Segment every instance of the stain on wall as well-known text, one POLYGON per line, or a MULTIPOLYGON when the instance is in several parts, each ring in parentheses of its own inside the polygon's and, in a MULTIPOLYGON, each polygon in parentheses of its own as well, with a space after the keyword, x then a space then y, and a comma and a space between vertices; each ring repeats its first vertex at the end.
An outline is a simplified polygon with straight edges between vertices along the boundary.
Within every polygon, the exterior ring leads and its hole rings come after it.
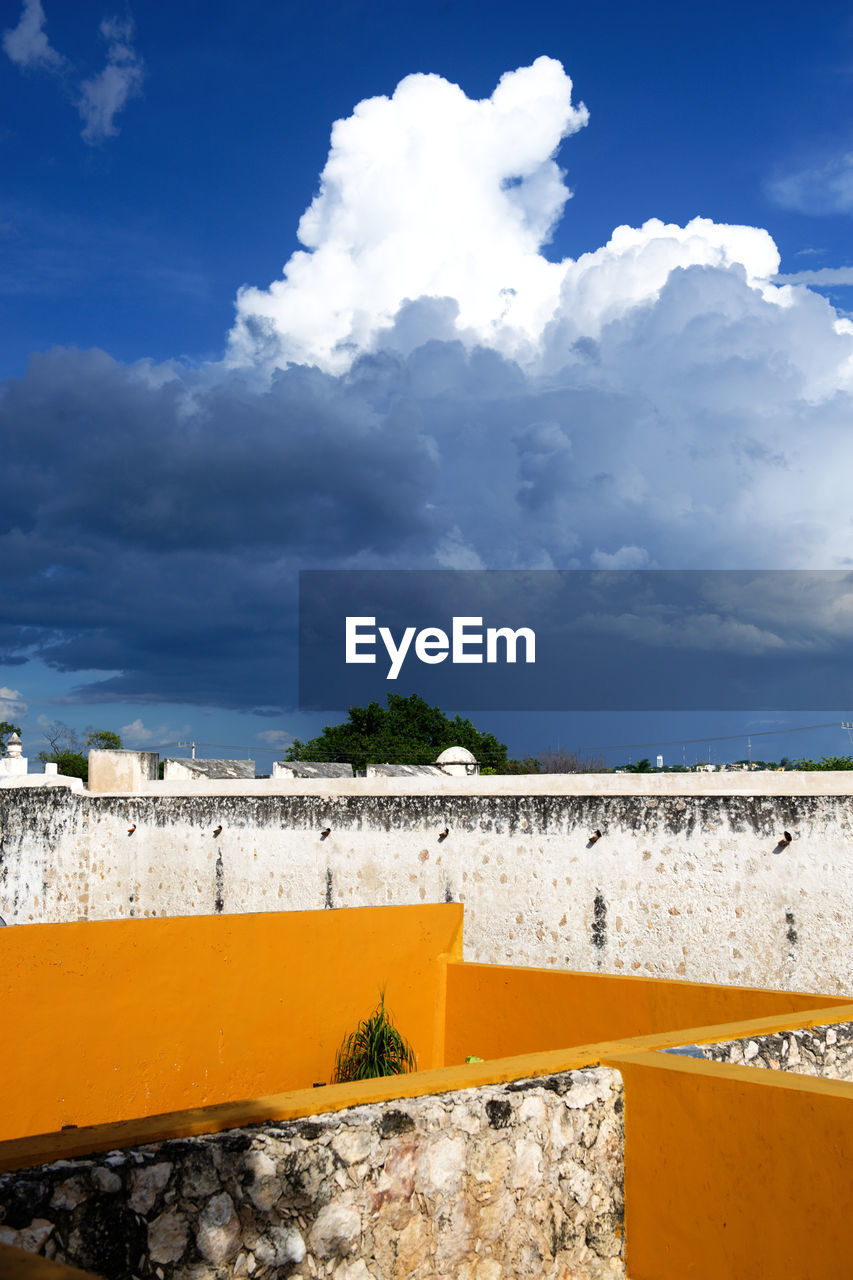
POLYGON ((221 849, 217 853, 215 868, 215 885, 214 908, 214 913, 222 913, 224 909, 224 869, 221 849))
POLYGON ((595 896, 593 904, 593 915, 590 936, 591 945, 598 951, 603 950, 606 945, 607 937, 606 921, 607 911, 605 899, 599 890, 595 896))
POLYGON ((798 935, 795 926, 795 920, 793 912, 789 910, 785 912, 786 932, 786 937, 789 944, 792 949, 796 944, 798 940, 798 935))

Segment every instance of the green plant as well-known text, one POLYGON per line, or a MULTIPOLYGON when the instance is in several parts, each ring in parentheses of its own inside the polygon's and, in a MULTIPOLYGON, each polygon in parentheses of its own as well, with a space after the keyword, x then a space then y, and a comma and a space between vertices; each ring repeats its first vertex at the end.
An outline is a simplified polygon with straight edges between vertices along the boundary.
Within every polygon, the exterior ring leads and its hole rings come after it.
POLYGON ((416 1069, 416 1059, 414 1051, 395 1026, 392 1017, 385 1007, 385 994, 383 990, 376 1008, 368 1017, 360 1021, 355 1031, 345 1037, 336 1055, 333 1083, 338 1083, 407 1073, 416 1069))

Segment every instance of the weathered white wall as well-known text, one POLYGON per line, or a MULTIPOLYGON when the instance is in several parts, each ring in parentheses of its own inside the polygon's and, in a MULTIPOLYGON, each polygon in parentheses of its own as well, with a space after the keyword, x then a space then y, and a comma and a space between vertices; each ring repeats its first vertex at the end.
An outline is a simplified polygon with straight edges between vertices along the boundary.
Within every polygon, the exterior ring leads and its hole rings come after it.
POLYGON ((9 922, 356 906, 462 900, 465 904, 465 956, 469 960, 644 974, 847 994, 853 993, 853 784, 850 774, 733 775, 498 779, 397 779, 148 784, 144 795, 94 795, 57 788, 0 787, 0 911, 9 922), (789 845, 778 843, 785 829, 794 837, 789 845))

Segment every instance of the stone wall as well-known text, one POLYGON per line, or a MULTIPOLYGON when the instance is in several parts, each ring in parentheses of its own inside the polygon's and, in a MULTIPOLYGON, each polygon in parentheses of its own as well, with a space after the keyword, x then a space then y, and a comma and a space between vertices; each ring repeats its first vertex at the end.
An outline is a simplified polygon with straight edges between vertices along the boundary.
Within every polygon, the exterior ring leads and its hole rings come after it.
POLYGON ((697 1054, 709 1060, 783 1071, 841 1081, 853 1081, 853 1023, 846 1022, 816 1027, 799 1029, 698 1047, 697 1054))
POLYGON ((542 1078, 317 1115, 311 1119, 179 1140, 58 1163, 0 1177, 0 1241, 69 1262, 112 1280, 133 1276, 161 1280, 205 1280, 209 1277, 331 1277, 335 1280, 505 1280, 514 1277, 590 1280, 624 1277, 622 1084, 618 1072, 596 1067, 542 1078))
POLYGON ((0 911, 10 923, 461 901, 465 904, 465 958, 474 961, 558 967, 841 994, 853 993, 853 796, 845 794, 561 794, 551 781, 552 792, 503 794, 488 789, 497 779, 443 780, 440 789, 406 779, 369 781, 221 783, 217 794, 94 795, 57 788, 0 788, 0 911))

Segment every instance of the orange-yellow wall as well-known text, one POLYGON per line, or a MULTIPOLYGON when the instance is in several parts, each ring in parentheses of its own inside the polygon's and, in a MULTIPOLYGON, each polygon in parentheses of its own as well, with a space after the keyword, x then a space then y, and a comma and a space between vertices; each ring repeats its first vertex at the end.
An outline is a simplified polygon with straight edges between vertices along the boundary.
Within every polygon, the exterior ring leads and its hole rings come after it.
POLYGON ((0 1243, 0 1275, 5 1280, 91 1280, 91 1273, 35 1255, 18 1248, 14 1248, 0 1243))
POLYGON ((0 929, 0 1005, 3 1033, 0 1139, 54 1131, 65 1125, 95 1124, 309 1087, 316 1081, 329 1081, 339 1041, 376 1005, 381 987, 399 1028, 415 1047, 420 1069, 443 1065, 444 954, 461 958, 462 908, 458 903, 426 906, 37 925, 0 929))
POLYGON ((840 1280, 853 1274, 853 1218, 849 1192, 853 1182, 853 1086, 763 1070, 731 1067, 658 1055, 645 1055, 635 1061, 613 1061, 625 1082, 625 1192, 627 1271, 632 1280, 778 1280, 840 1280))
POLYGON ((839 998, 641 978, 473 964, 450 963, 447 970, 447 1022, 445 1060, 448 1065, 463 1062, 470 1053, 489 1059, 624 1039, 683 1029, 699 1028, 840 1004, 839 998))

